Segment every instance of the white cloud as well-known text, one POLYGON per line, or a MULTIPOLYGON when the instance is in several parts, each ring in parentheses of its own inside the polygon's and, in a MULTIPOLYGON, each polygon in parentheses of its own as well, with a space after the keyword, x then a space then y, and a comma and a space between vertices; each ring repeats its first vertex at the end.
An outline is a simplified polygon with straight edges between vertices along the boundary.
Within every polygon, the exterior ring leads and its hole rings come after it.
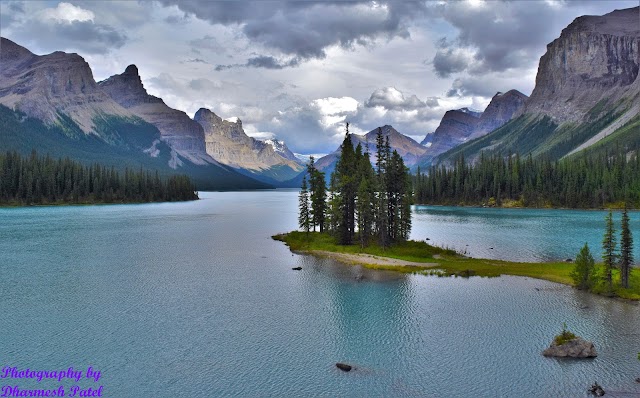
POLYGON ((71 23, 75 21, 81 22, 85 22, 89 21, 94 22, 95 15, 92 11, 81 8, 65 2, 60 2, 56 8, 48 8, 41 11, 40 16, 43 20, 51 20, 60 23, 71 23))

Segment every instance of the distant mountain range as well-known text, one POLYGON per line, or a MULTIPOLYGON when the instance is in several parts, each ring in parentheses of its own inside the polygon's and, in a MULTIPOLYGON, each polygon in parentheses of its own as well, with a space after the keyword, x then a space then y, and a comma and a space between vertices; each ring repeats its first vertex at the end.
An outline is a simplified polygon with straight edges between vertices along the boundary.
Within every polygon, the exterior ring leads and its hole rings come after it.
POLYGON ((437 156, 432 162, 447 165, 463 154, 468 161, 474 161, 482 152, 491 153, 545 156, 551 159, 558 159, 585 150, 590 152, 603 151, 618 145, 634 151, 640 143, 640 80, 638 73, 640 66, 640 6, 631 9, 617 10, 602 16, 583 16, 576 19, 562 31, 561 36, 547 46, 547 51, 540 59, 535 88, 529 98, 513 112, 507 123, 476 139, 470 139, 437 156))
POLYGON ((39 56, 5 38, 0 38, 0 124, 3 128, 0 132, 0 143, 3 149, 28 153, 33 149, 56 156, 69 156, 85 162, 98 162, 120 168, 129 167, 154 169, 165 175, 185 173, 192 177, 200 189, 269 188, 298 174, 303 168, 301 162, 291 153, 283 142, 261 142, 245 135, 240 121, 234 123, 224 121, 206 108, 198 111, 194 120, 182 111, 167 106, 162 99, 148 94, 143 85, 136 66, 130 64, 122 74, 112 76, 102 82, 96 82, 89 66, 80 55, 60 52, 39 56))
MULTIPOLYGON (((165 175, 185 173, 192 177, 200 189, 268 188, 275 186, 298 186, 305 171, 305 157, 291 152, 283 141, 273 140, 260 141, 246 135, 240 120, 233 122, 222 119, 209 109, 201 108, 192 119, 185 112, 168 107, 162 99, 148 94, 142 83, 137 67, 131 64, 120 74, 97 83, 89 66, 80 55, 60 52, 39 56, 5 38, 0 38, 0 148, 28 153, 33 149, 56 156, 68 156, 84 162, 99 162, 119 168, 147 168, 165 175)), ((446 112, 437 129, 427 135, 420 144, 387 125, 381 127, 383 134, 412 170, 425 170, 432 165, 449 165, 462 154, 472 163, 482 152, 542 156, 557 159, 585 150, 598 151, 622 145, 632 149, 640 144, 640 7, 613 11, 603 16, 585 16, 577 18, 550 44, 540 60, 535 88, 529 98, 516 90, 497 93, 483 112, 463 108, 446 112)), ((374 162, 376 128, 364 135, 351 135, 352 144, 368 148, 374 162)), ((316 160, 316 165, 329 176, 339 156, 338 150, 316 160)))

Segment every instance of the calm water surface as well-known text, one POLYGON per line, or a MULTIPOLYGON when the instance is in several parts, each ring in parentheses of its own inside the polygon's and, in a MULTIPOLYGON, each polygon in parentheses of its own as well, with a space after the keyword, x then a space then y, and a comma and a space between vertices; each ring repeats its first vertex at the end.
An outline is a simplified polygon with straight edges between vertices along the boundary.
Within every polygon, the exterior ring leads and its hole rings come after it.
MULTIPOLYGON (((515 261, 557 261, 575 257, 584 244, 588 243, 595 258, 599 262, 605 225, 604 219, 608 212, 602 211, 531 209, 467 208, 462 207, 416 206, 414 210, 412 238, 418 240, 430 239, 430 243, 440 246, 452 248, 473 257, 500 259, 515 261)), ((640 213, 634 211, 629 213, 631 230, 640 240, 640 213)), ((620 226, 620 212, 614 212, 614 223, 619 234, 620 226)), ((640 245, 636 244, 634 254, 636 259, 640 259, 640 245)))
MULTIPOLYGON (((593 380, 603 385, 610 396, 638 396, 640 336, 639 308, 635 305, 585 294, 553 283, 517 277, 454 279, 373 272, 307 256, 292 255, 284 245, 269 236, 296 228, 296 191, 207 193, 197 202, 168 204, 0 209, 0 296, 3 306, 0 318, 0 366, 49 370, 92 367, 101 371, 100 382, 80 381, 82 387, 104 386, 104 397, 328 396, 384 397, 582 397, 593 380), (595 343, 600 355, 592 361, 550 360, 539 355, 565 322, 572 330, 595 343), (346 374, 333 367, 336 360, 355 364, 357 371, 346 374)), ((515 250, 533 260, 571 256, 585 239, 598 247, 603 214, 595 212, 496 210, 417 207, 412 237, 450 246, 469 245, 468 253, 510 258, 515 250)), ((18 385, 22 388, 69 388, 76 383, 0 379, 0 385, 18 385)))

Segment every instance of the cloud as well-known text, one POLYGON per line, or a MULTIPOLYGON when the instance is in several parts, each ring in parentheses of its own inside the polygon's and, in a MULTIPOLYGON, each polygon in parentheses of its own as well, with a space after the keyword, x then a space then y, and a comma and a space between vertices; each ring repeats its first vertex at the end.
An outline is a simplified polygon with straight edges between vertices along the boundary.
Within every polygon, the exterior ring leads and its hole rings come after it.
MULTIPOLYGON (((457 31, 457 35, 449 40, 443 38, 438 42, 440 47, 432 59, 433 70, 441 77, 448 77, 453 74, 464 72, 477 76, 490 72, 499 72, 532 66, 545 51, 545 45, 555 39, 564 27, 579 15, 575 8, 581 8, 580 13, 592 13, 597 15, 612 11, 616 4, 609 2, 577 1, 480 1, 454 1, 443 3, 429 3, 429 16, 434 20, 445 20, 457 31)), ((629 2, 629 7, 634 6, 633 2, 629 2)))
POLYGON ((434 107, 438 105, 438 101, 437 98, 431 98, 426 102, 422 101, 415 95, 405 98, 404 94, 395 88, 393 87, 386 87, 374 91, 365 103, 365 107, 374 107, 379 106, 391 110, 413 110, 422 108, 427 106, 434 107))
POLYGON ((447 47, 438 49, 434 57, 432 62, 434 70, 439 77, 446 78, 455 73, 461 72, 465 70, 474 63, 474 56, 473 52, 466 48, 447 47))
POLYGON ((11 1, 7 2, 0 2, 0 28, 5 28, 11 25, 20 16, 25 13, 24 6, 23 2, 15 1, 11 1))
POLYGON ((253 43, 278 52, 283 55, 293 57, 288 63, 276 62, 260 62, 266 60, 258 58, 250 59, 245 66, 279 69, 311 59, 324 59, 328 48, 335 45, 349 50, 357 45, 367 45, 377 38, 409 37, 407 22, 420 14, 424 9, 424 4, 417 2, 406 3, 402 2, 317 2, 313 1, 295 2, 202 2, 194 0, 161 0, 162 4, 169 6, 176 5, 184 12, 215 24, 238 26, 243 35, 253 43))
POLYGON ((208 50, 217 53, 223 53, 226 51, 225 47, 220 44, 216 38, 210 35, 207 35, 201 38, 190 40, 189 43, 193 50, 197 50, 198 52, 202 50, 208 50))
MULTIPOLYGON (((393 87, 376 89, 366 101, 361 102, 351 97, 328 97, 316 99, 304 105, 289 108, 276 114, 270 121, 258 124, 258 130, 272 132, 280 139, 284 139, 288 146, 295 148, 297 152, 308 153, 333 152, 337 147, 345 135, 345 123, 350 121, 350 132, 358 134, 362 134, 387 124, 393 125, 397 130, 419 141, 428 133, 434 131, 446 110, 445 106, 440 106, 437 98, 430 98, 424 102, 414 95, 408 96, 393 87)), ((446 101, 449 107, 452 101, 446 101)))
POLYGON ((188 59, 182 62, 189 63, 197 63, 208 64, 210 63, 200 58, 191 58, 193 59, 188 59))
POLYGON ((33 50, 45 49, 45 51, 54 50, 73 51, 88 54, 105 54, 124 45, 127 40, 126 36, 110 26, 95 22, 96 16, 92 11, 64 2, 53 8, 46 8, 20 19, 11 25, 12 37, 33 50))
POLYGON ((260 68, 277 70, 286 68, 299 66, 301 60, 297 57, 293 58, 287 61, 282 61, 275 58, 271 56, 259 56, 255 57, 249 58, 245 64, 240 64, 218 65, 215 68, 216 71, 221 71, 234 68, 260 68))
POLYGON ((89 21, 94 22, 95 14, 90 11, 65 2, 62 2, 58 4, 56 8, 50 8, 42 10, 39 17, 44 20, 52 20, 59 23, 71 23, 76 21, 81 22, 89 21))
POLYGON ((520 68, 505 72, 489 72, 483 75, 482 79, 472 76, 464 76, 456 78, 452 83, 450 88, 447 93, 447 97, 480 97, 491 98, 498 92, 505 92, 515 88, 528 96, 532 92, 537 71, 537 68, 520 68))

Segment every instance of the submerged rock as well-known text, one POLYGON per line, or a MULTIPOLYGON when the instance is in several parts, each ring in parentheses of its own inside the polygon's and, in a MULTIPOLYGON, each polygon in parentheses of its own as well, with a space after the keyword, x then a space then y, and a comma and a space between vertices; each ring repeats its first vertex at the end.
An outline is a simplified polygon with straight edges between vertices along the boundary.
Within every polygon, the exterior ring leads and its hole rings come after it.
POLYGON ((353 368, 352 366, 347 364, 341 363, 336 363, 336 367, 341 370, 347 372, 351 371, 353 368))
POLYGON ((582 358, 591 358, 597 356, 596 350, 592 342, 585 340, 580 337, 576 337, 560 345, 559 345, 554 341, 549 348, 545 349, 542 354, 547 357, 559 357, 582 358))
POLYGON ((588 391, 595 396, 600 397, 605 395, 605 392, 603 388, 596 382, 597 383, 594 383, 588 391))

